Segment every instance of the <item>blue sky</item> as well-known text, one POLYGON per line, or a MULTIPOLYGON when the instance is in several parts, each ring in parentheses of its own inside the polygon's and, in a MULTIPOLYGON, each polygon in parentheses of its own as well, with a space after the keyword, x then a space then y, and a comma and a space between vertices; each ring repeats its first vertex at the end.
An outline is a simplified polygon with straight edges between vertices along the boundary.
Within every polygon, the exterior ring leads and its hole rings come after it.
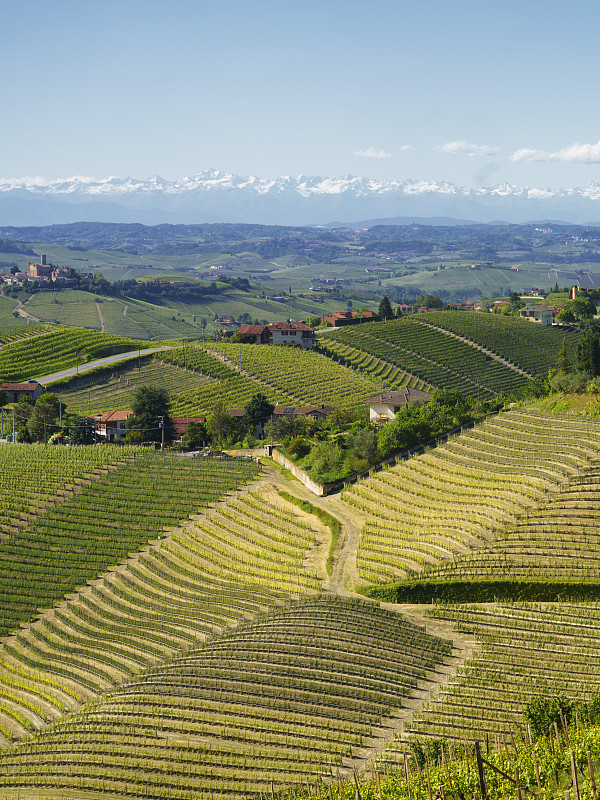
POLYGON ((170 180, 211 168, 270 177, 285 174, 336 176, 350 174, 380 178, 444 180, 470 186, 510 182, 517 185, 574 186, 600 180, 600 106, 598 99, 600 5, 592 1, 507 0, 497 3, 437 0, 302 0, 222 0, 218 3, 201 0, 104 0, 100 2, 27 0, 4 4, 0 41, 3 119, 0 125, 0 177, 40 176, 47 180, 76 175, 146 177, 157 173, 170 180))

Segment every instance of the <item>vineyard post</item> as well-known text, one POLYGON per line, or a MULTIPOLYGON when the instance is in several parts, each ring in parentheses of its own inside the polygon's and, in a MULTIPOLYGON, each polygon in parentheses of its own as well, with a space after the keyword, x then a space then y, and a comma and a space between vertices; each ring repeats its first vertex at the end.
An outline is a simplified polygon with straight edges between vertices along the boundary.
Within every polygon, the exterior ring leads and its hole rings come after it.
POLYGON ((575 800, 580 800, 577 772, 577 768, 574 751, 571 751, 570 757, 571 765, 572 780, 573 788, 575 796, 575 800))
POLYGON ((535 750, 533 750, 532 755, 534 767, 538 789, 541 793, 542 788, 539 773, 539 769, 535 750))
POLYGON ((593 800, 596 800, 597 796, 597 792, 594 774, 592 763, 591 754, 588 749, 587 754, 588 767, 590 775, 590 784, 591 784, 593 800))
POLYGON ((517 800, 522 800, 522 793, 519 775, 519 771, 518 766, 515 766, 515 782, 517 790, 517 800))
POLYGON ((475 741, 474 745, 475 747, 475 753, 477 765, 479 781, 481 796, 482 800, 486 800, 487 796, 487 790, 484 773, 480 745, 479 741, 475 741))

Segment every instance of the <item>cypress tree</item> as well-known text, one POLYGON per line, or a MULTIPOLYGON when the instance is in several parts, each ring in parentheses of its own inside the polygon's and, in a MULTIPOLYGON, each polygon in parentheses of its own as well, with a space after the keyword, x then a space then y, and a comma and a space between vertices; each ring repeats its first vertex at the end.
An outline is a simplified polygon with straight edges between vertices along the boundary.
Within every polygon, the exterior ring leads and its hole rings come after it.
POLYGON ((394 316, 392 307, 389 299, 387 295, 382 298, 378 310, 378 315, 383 319, 390 319, 394 316))
POLYGON ((557 363, 557 369, 558 373, 566 374, 572 371, 571 363, 568 356, 566 344, 566 337, 563 337, 562 343, 558 354, 557 363))
POLYGON ((592 376, 596 376, 600 375, 600 337, 597 331, 589 328, 582 336, 579 342, 577 350, 577 367, 579 371, 588 373, 592 376))

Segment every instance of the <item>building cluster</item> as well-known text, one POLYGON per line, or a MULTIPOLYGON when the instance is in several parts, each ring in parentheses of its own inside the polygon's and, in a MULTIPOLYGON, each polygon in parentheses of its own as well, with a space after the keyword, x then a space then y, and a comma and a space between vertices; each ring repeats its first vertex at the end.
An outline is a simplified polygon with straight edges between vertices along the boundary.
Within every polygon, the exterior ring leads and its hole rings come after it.
MULTIPOLYGON (((68 269, 57 267, 51 264, 47 263, 46 255, 41 255, 39 263, 30 262, 26 271, 20 271, 13 274, 12 273, 0 275, 0 282, 9 285, 22 285, 27 281, 39 283, 51 283, 62 288, 75 284, 75 279, 71 277, 68 269)), ((93 274, 83 273, 79 273, 77 278, 92 281, 93 274)))

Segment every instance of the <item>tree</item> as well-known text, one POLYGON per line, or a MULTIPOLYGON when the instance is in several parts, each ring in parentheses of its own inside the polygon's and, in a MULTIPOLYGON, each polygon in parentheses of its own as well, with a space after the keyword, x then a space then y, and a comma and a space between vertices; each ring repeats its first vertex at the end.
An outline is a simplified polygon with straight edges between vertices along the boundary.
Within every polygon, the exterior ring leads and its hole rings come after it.
POLYGON ((215 442, 218 447, 222 448, 238 440, 241 433, 240 426, 236 418, 230 415, 224 402, 219 400, 214 406, 207 420, 207 426, 211 439, 215 442))
POLYGON ((589 296, 580 294, 571 302, 569 308, 579 319, 590 319, 595 316, 597 310, 595 304, 589 296))
POLYGON ((31 412, 28 421, 29 432, 34 439, 46 442, 51 435, 56 432, 59 427, 60 404, 58 398, 52 393, 44 393, 37 401, 31 412))
POLYGON ((378 315, 383 319, 390 319, 394 316, 392 307, 389 299, 386 294, 382 299, 379 305, 378 311, 378 315))
POLYGON ((143 386, 137 388, 134 393, 132 407, 134 414, 127 419, 126 426, 129 431, 137 431, 143 433, 143 441, 150 441, 161 442, 163 437, 163 430, 161 423, 164 427, 164 441, 172 441, 174 434, 173 426, 169 413, 169 395, 165 388, 157 386, 143 386))
POLYGON ((183 440, 184 446, 189 450, 197 450, 204 446, 209 440, 209 436, 205 422, 190 422, 186 430, 183 440))
POLYGON ((568 323, 568 324, 576 322, 577 320, 576 316, 570 308, 563 308, 557 316, 557 321, 563 323, 568 323))
POLYGON ((271 416, 275 407, 263 393, 255 393, 245 407, 244 420, 245 424, 253 429, 258 424, 266 422, 271 416))
POLYGON ((577 365, 578 371, 587 373, 592 376, 596 376, 600 375, 600 336, 595 328, 589 328, 580 338, 577 349, 577 365))
POLYGON ((415 304, 417 307, 422 306, 429 308, 442 308, 444 304, 442 300, 437 296, 430 294, 424 294, 416 299, 415 304))
POLYGON ((71 420, 70 439, 72 444, 81 445, 90 445, 95 443, 95 428, 91 419, 77 416, 71 420))
POLYGON ((571 363, 568 357, 566 342, 566 337, 563 337, 562 343, 558 353, 557 362, 557 369, 558 373, 563 374, 567 374, 571 372, 571 363))

